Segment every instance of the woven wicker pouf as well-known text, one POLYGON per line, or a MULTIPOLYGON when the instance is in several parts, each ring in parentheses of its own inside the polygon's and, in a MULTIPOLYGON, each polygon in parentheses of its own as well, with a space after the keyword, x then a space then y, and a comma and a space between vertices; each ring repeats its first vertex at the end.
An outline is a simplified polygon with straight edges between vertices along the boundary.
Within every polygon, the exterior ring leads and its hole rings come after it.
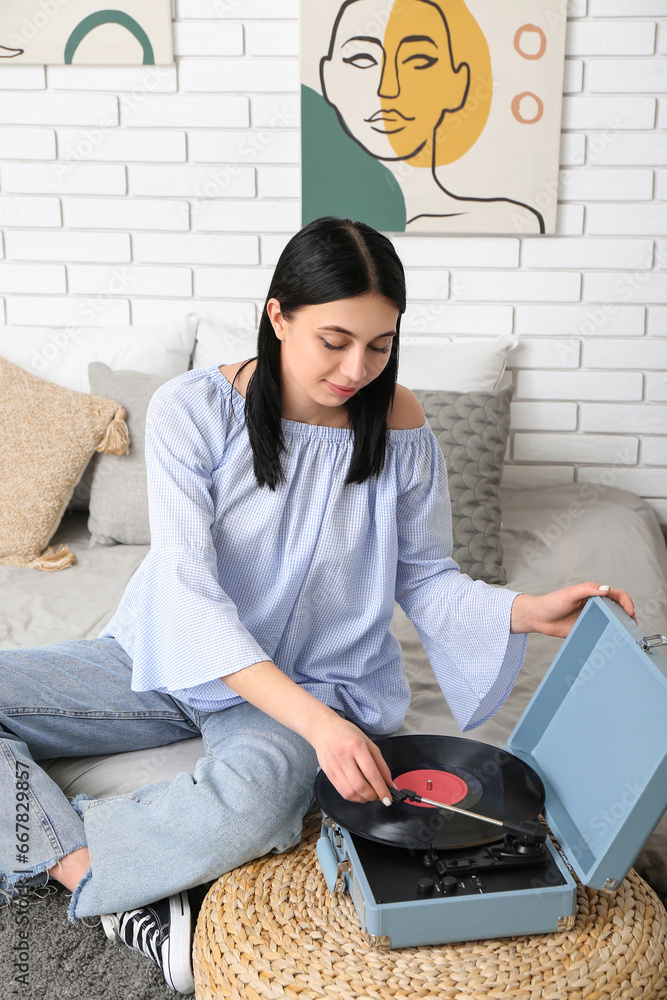
POLYGON ((395 950, 378 950, 369 946, 348 893, 329 894, 314 851, 320 824, 309 821, 301 846, 286 855, 263 857, 220 878, 210 890, 200 912, 194 943, 196 1000, 283 1000, 423 1000, 622 1000, 667 1000, 667 913, 654 892, 633 870, 613 896, 578 886, 578 913, 572 930, 544 935, 395 950))

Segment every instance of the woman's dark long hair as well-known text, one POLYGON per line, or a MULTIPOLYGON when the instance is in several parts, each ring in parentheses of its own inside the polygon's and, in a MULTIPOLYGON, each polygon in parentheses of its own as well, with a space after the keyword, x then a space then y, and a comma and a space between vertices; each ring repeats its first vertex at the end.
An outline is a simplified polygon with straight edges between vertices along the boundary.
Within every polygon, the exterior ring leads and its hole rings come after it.
MULTIPOLYGON (((246 392, 245 420, 253 453, 254 472, 259 486, 268 485, 272 491, 285 479, 280 457, 285 447, 281 421, 280 341, 276 336, 266 309, 269 298, 278 299, 283 317, 289 321, 299 308, 372 293, 381 295, 393 302, 402 315, 406 306, 405 276, 402 265, 389 239, 363 223, 326 216, 309 223, 290 240, 279 258, 267 296, 258 331, 257 363, 246 392)), ((344 403, 353 436, 354 445, 346 483, 359 483, 380 473, 385 461, 387 433, 386 416, 394 398, 398 366, 399 335, 393 337, 389 361, 380 375, 344 403)), ((400 328, 400 314, 396 329, 400 328)))

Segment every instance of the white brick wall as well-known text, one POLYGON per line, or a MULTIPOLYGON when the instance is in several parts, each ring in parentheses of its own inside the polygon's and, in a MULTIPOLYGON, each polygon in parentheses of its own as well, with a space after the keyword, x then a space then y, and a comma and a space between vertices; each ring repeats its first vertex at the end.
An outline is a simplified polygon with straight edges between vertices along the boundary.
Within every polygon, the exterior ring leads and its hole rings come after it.
POLYGON ((168 266, 144 266, 122 265, 117 266, 86 264, 72 264, 67 268, 68 276, 68 291, 75 295, 99 294, 106 292, 111 295, 138 296, 167 296, 190 297, 193 291, 192 269, 188 267, 168 266))
POLYGON ((129 192, 134 195, 169 197, 190 197, 193 210, 197 211, 211 199, 230 198, 253 198, 256 193, 255 169, 234 164, 228 166, 204 167, 188 164, 176 166, 162 165, 158 171, 153 164, 145 165, 128 165, 129 192))
POLYGON ((567 39, 566 56, 607 56, 634 55, 653 55, 655 48, 656 24, 648 21, 591 21, 571 23, 567 39))
MULTIPOLYGON (((175 0, 175 65, 166 67, 0 66, 0 321, 18 324, 154 324, 197 311, 245 326, 255 324, 277 256, 299 223, 299 117, 298 74, 299 0, 175 0)), ((557 236, 546 237, 392 236, 407 269, 410 304, 403 324, 406 334, 517 334, 520 340, 509 361, 516 385, 505 483, 521 488, 584 481, 611 484, 646 495, 667 522, 667 120, 667 0, 569 0, 557 236)))
POLYGON ((67 169, 56 171, 53 164, 16 162, 7 161, 2 163, 2 193, 20 194, 38 191, 44 194, 78 194, 123 195, 127 192, 126 173, 124 165, 115 165, 78 163, 75 169, 67 169))
POLYGON ((237 127, 244 128, 249 125, 249 99, 244 96, 227 95, 221 96, 172 94, 174 95, 150 95, 133 107, 127 105, 121 107, 121 124, 130 127, 143 127, 212 128, 222 127, 229 128, 237 127))
POLYGON ((643 376, 637 372, 628 373, 624 372, 603 373, 586 371, 569 372, 551 371, 519 371, 517 378, 517 398, 533 399, 592 400, 641 400, 643 396, 643 376))
POLYGON ((137 234, 133 239, 134 261, 155 263, 208 264, 241 264, 252 265, 258 263, 258 240, 257 236, 184 235, 172 236, 169 240, 162 234, 137 234))
POLYGON ((554 462, 612 462, 627 465, 635 465, 638 454, 638 440, 629 436, 593 435, 588 436, 545 433, 539 434, 519 433, 515 441, 515 457, 520 460, 540 461, 547 447, 554 462))
POLYGON ((21 293, 30 295, 34 294, 35 289, 39 289, 40 295, 59 294, 66 294, 67 287, 66 269, 64 265, 32 265, 14 264, 4 262, 0 268, 0 292, 21 293))
MULTIPOLYGON (((94 126, 103 122, 109 126, 118 125, 118 97, 105 94, 58 93, 54 92, 33 93, 23 92, 13 94, 5 90, 0 101, 0 123, 4 125, 71 125, 94 126)), ((7 67, 6 81, 10 74, 23 67, 7 67)))
POLYGON ((667 336, 667 306, 663 305, 657 305, 649 308, 648 313, 648 319, 647 332, 653 336, 667 336))
POLYGON ((5 230, 5 245, 7 259, 19 261, 88 261, 123 262, 131 260, 131 240, 129 234, 91 233, 60 231, 17 230, 5 230))
MULTIPOLYGON (((50 160, 55 159, 56 152, 55 133, 49 129, 27 128, 13 128, 0 127, 0 147, 3 161, 12 159, 25 160, 33 159, 40 160, 50 160)), ((34 190, 40 190, 39 186, 34 190)))
POLYGON ((186 161, 186 131, 172 131, 152 129, 115 129, 101 122, 91 127, 79 129, 60 128, 57 133, 57 140, 64 171, 77 168, 80 162, 103 161, 109 160, 124 163, 135 161, 156 162, 186 161))
POLYGON ((577 405, 573 403, 559 403, 551 402, 539 403, 514 401, 511 405, 511 423, 514 430, 551 431, 575 431, 577 424, 577 405))

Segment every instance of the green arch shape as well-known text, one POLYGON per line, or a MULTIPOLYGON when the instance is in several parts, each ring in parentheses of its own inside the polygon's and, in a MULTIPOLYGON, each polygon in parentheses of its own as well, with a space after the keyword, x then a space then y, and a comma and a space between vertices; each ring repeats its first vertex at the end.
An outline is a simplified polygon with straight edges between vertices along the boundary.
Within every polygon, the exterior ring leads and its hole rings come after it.
POLYGON ((71 64, 75 51, 85 36, 97 26, 108 23, 116 23, 124 27, 131 32, 141 45, 143 49, 143 64, 155 64, 154 52, 148 36, 145 31, 137 21, 124 11, 110 10, 101 10, 87 16, 74 28, 65 46, 64 59, 65 64, 71 64))

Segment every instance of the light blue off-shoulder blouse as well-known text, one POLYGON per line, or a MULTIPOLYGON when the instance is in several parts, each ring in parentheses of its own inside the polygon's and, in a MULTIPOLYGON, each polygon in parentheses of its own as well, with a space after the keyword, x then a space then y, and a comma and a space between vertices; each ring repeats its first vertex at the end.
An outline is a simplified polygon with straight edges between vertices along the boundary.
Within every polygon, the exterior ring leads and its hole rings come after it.
POLYGON ((475 727, 492 715, 507 697, 523 659, 526 636, 510 634, 510 609, 516 593, 469 579, 451 558, 451 518, 444 458, 429 426, 389 432, 385 470, 362 484, 344 485, 353 446, 348 430, 283 420, 286 449, 281 459, 287 480, 274 491, 257 487, 244 417, 245 401, 214 365, 182 374, 159 387, 147 408, 146 443, 151 549, 129 583, 113 618, 100 636, 114 636, 133 660, 132 689, 162 691, 202 712, 219 711, 243 700, 224 683, 224 676, 261 660, 271 660, 298 684, 375 735, 393 732, 400 726, 411 699, 400 647, 390 628, 396 599, 417 629, 440 686, 462 731, 475 727))

